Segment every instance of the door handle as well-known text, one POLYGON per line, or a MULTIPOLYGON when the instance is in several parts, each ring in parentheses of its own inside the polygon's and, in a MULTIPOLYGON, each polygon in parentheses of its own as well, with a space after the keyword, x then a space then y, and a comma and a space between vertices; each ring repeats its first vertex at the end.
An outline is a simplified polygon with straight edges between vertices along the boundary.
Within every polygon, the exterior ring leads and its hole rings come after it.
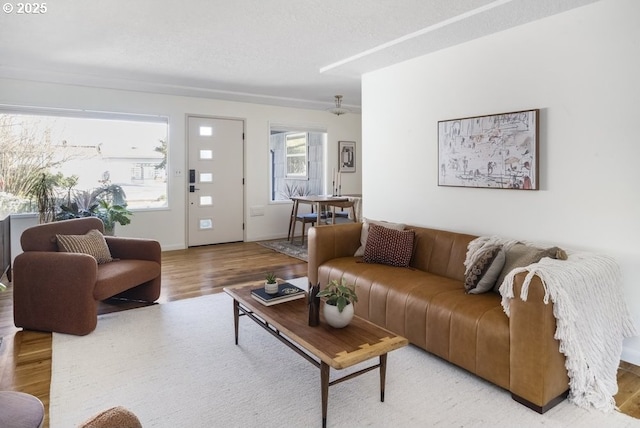
POLYGON ((189 191, 190 193, 194 193, 196 190, 200 190, 199 188, 195 188, 194 184, 189 186, 189 191))

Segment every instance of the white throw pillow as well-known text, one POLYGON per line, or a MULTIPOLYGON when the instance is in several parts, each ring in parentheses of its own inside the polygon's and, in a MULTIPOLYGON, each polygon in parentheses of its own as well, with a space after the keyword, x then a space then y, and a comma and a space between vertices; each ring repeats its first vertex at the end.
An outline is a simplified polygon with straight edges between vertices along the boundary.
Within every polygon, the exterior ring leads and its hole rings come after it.
POLYGON ((355 251, 354 257, 360 257, 364 256, 364 253, 369 232, 369 225, 374 224, 394 230, 405 230, 405 224, 397 223, 392 223, 384 221, 377 221, 364 218, 361 233, 361 246, 355 251))

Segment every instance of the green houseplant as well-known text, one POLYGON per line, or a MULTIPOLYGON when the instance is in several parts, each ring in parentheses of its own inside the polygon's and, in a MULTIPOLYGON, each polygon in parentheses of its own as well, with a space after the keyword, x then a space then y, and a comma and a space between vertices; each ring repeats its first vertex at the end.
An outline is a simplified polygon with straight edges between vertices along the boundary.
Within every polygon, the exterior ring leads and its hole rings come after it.
POLYGON ((357 302, 357 296, 354 285, 349 285, 344 277, 339 280, 332 280, 326 287, 316 295, 326 299, 325 304, 323 308, 323 312, 325 319, 330 326, 337 328, 342 328, 349 324, 354 314, 354 307, 353 303, 357 302))
POLYGON ((353 285, 349 285, 343 277, 340 282, 333 280, 328 284, 326 288, 318 293, 318 297, 322 297, 326 298, 326 303, 330 305, 336 306, 339 312, 343 312, 344 308, 349 304, 357 301, 357 295, 355 291, 355 287, 353 285))
POLYGON ((270 272, 266 274, 265 279, 265 292, 269 294, 276 294, 278 291, 278 286, 275 273, 274 272, 270 272))
POLYGON ((124 226, 130 224, 131 220, 129 217, 134 214, 123 205, 113 204, 105 199, 99 201, 99 205, 96 212, 98 217, 104 222, 105 234, 113 235, 116 223, 124 226))
POLYGON ((126 196, 121 186, 114 184, 106 184, 101 187, 90 191, 81 190, 73 192, 73 198, 72 198, 71 189, 67 189, 67 197, 66 204, 61 204, 55 217, 55 221, 94 216, 103 220, 105 235, 114 235, 115 224, 126 225, 132 223, 130 218, 133 214, 127 207, 126 196))
POLYGON ((38 208, 39 218, 40 223, 52 222, 55 216, 56 198, 56 184, 59 178, 59 177, 46 172, 42 172, 32 183, 28 191, 28 195, 33 198, 35 198, 38 208))

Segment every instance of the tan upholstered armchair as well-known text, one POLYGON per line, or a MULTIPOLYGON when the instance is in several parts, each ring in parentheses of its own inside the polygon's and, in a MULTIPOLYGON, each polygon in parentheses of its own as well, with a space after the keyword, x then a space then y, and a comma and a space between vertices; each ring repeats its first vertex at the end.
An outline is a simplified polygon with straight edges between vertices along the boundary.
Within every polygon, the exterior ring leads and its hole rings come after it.
POLYGON ((14 322, 16 326, 31 330, 50 331, 79 335, 85 335, 94 330, 97 324, 97 302, 113 297, 152 302, 159 298, 161 285, 161 248, 157 241, 144 239, 104 236, 112 261, 99 264, 94 256, 82 253, 59 251, 57 235, 84 235, 93 230, 103 231, 103 221, 94 217, 83 218, 37 225, 24 231, 21 237, 21 245, 24 252, 16 256, 13 267, 14 303, 14 322))

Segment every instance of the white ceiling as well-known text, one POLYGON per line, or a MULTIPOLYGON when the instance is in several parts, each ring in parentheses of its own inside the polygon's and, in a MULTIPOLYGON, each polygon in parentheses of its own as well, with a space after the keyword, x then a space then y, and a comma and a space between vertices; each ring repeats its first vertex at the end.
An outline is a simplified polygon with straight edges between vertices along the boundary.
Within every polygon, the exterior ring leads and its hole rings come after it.
POLYGON ((0 12, 0 77, 194 96, 318 109, 330 108, 335 94, 344 94, 343 106, 358 111, 360 104, 360 76, 364 73, 590 3, 595 0, 183 0, 54 0, 46 3, 46 13, 35 15, 0 12))

